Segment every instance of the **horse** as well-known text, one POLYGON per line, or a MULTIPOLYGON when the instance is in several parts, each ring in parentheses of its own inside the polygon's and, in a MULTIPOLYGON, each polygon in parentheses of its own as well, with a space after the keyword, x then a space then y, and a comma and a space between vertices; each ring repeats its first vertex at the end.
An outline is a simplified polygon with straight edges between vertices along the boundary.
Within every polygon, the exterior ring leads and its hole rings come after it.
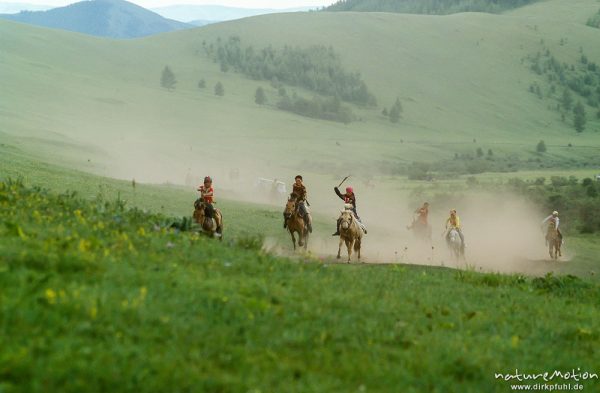
POLYGON ((549 250, 549 254, 551 259, 557 260, 559 256, 562 257, 561 249, 562 239, 557 229, 553 225, 549 225, 546 235, 546 239, 548 244, 549 250))
POLYGON ((348 258, 347 262, 350 263, 353 250, 357 253, 359 262, 360 260, 361 244, 364 233, 361 227, 358 223, 352 211, 345 210, 342 211, 339 219, 340 221, 340 238, 338 250, 337 259, 341 259, 341 248, 343 243, 345 242, 348 253, 348 258))
POLYGON ((209 206, 200 199, 197 199, 194 204, 194 209, 193 218, 195 222, 201 226, 203 232, 212 237, 219 237, 219 240, 222 240, 223 230, 223 218, 220 209, 213 209, 213 219, 208 212, 209 206))
POLYGON ((451 228, 447 235, 447 243, 450 250, 452 254, 455 258, 457 262, 462 255, 464 258, 464 251, 462 242, 458 230, 455 228, 451 228))
POLYGON ((309 233, 308 228, 304 219, 300 214, 297 208, 296 201, 292 199, 289 199, 286 204, 284 214, 284 218, 286 222, 286 227, 291 236, 293 242, 294 252, 296 249, 296 240, 295 233, 299 234, 298 235, 298 245, 305 248, 303 249, 307 251, 309 233))

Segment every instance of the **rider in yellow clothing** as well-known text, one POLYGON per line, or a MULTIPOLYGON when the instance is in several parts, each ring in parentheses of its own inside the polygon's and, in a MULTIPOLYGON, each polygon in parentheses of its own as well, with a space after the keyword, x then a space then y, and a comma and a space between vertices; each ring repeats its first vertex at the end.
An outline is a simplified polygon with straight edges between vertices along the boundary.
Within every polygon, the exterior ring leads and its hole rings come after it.
POLYGON ((447 240, 451 229, 456 229, 461 239, 461 246, 464 250, 465 244, 464 236, 461 229, 460 218, 457 214, 456 210, 452 209, 451 211, 450 209, 450 216, 446 221, 446 238, 447 240))

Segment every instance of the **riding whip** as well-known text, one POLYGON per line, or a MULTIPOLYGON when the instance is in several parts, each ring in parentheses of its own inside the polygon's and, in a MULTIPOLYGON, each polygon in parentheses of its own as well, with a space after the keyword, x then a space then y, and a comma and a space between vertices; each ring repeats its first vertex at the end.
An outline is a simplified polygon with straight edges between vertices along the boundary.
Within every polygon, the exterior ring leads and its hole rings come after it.
POLYGON ((345 177, 342 181, 337 187, 337 188, 341 187, 341 185, 351 176, 349 175, 345 177))

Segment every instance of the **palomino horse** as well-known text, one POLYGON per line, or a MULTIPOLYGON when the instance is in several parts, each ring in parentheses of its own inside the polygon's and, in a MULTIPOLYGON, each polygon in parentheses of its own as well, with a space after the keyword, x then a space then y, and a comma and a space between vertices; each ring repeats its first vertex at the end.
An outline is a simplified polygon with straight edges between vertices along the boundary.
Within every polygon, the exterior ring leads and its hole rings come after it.
POLYGON ((549 225, 546 235, 546 239, 549 247, 549 254, 552 259, 557 260, 560 255, 562 258, 561 247, 562 239, 559 234, 558 230, 553 225, 549 225))
POLYGON ((464 256, 464 251, 462 247, 462 242, 460 236, 457 229, 451 228, 447 236, 447 243, 450 251, 455 258, 457 262, 461 256, 464 256))
POLYGON ((298 245, 306 250, 307 250, 309 233, 308 228, 303 217, 299 213, 296 205, 296 201, 292 199, 289 199, 286 204, 284 215, 287 225, 287 229, 291 236, 293 242, 294 250, 296 250, 296 240, 295 233, 299 234, 298 235, 298 245))
POLYGON ((361 243, 364 233, 354 216, 353 212, 349 210, 341 211, 340 220, 340 238, 337 258, 341 259, 341 248, 343 243, 345 242, 347 248, 348 256, 347 262, 350 263, 353 250, 357 252, 358 260, 360 260, 361 243))
POLYGON ((214 218, 210 218, 207 212, 209 208, 205 203, 198 199, 194 204, 195 209, 193 215, 194 221, 201 226, 203 232, 207 234, 211 237, 219 237, 220 240, 222 240, 223 228, 223 219, 221 211, 218 209, 214 209, 214 218))

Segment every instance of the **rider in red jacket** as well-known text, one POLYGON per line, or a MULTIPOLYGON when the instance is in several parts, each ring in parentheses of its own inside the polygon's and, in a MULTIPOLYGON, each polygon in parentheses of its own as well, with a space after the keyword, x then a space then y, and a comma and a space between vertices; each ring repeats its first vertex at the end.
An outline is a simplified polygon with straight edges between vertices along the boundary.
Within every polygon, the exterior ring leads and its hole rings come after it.
MULTIPOLYGON (((338 197, 343 200, 345 204, 352 205, 352 211, 355 217, 360 223, 360 219, 357 213, 356 206, 356 196, 354 192, 352 187, 348 186, 345 194, 341 194, 337 186, 333 188, 338 197)), ((339 230, 340 226, 340 218, 337 222, 337 227, 336 232, 331 236, 340 236, 339 230)), ((366 228, 361 223, 361 226, 365 234, 367 234, 366 228)))

